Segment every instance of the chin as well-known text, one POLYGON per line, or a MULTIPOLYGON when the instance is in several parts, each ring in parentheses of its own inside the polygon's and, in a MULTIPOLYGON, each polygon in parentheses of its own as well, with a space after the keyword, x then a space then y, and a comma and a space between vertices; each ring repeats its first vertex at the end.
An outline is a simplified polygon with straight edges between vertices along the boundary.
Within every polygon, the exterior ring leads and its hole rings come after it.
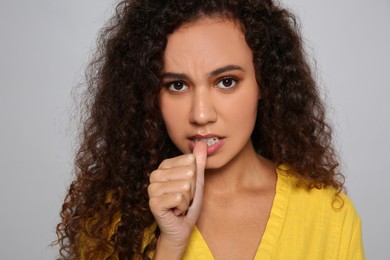
POLYGON ((212 157, 208 157, 207 160, 205 169, 208 170, 214 170, 219 169, 225 166, 228 163, 223 160, 219 158, 211 156, 212 157))

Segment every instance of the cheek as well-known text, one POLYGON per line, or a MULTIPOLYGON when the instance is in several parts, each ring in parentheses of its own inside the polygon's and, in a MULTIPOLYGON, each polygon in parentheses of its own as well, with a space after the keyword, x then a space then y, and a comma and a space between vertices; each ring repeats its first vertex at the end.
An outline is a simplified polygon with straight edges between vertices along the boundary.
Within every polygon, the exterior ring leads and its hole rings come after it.
POLYGON ((240 103, 238 107, 239 108, 234 111, 232 111, 232 115, 234 115, 235 121, 235 125, 236 123, 238 128, 243 134, 245 133, 250 135, 252 133, 256 119, 257 115, 257 98, 255 102, 251 102, 247 100, 244 104, 240 103))
POLYGON ((232 100, 229 105, 227 103, 224 108, 225 112, 225 116, 229 122, 231 128, 236 129, 244 134, 244 132, 248 134, 249 132, 251 135, 256 119, 257 115, 258 101, 258 91, 253 91, 250 93, 244 93, 232 100))

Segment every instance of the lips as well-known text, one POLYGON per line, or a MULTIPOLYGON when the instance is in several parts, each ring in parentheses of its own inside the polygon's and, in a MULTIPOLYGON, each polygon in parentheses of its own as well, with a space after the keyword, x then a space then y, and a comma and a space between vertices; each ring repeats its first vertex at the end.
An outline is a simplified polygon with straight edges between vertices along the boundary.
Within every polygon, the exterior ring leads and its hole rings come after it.
POLYGON ((202 141, 206 143, 208 147, 207 148, 207 155, 209 156, 214 154, 221 148, 224 143, 224 137, 219 136, 212 134, 209 134, 205 135, 195 135, 189 138, 190 142, 190 150, 192 151, 194 147, 196 142, 202 141))

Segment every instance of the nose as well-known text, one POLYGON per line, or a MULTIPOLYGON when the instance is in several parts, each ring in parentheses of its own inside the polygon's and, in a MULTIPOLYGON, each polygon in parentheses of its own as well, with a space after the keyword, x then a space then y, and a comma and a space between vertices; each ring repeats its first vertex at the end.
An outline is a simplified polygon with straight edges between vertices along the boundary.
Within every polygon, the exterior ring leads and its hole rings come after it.
POLYGON ((215 108, 215 104, 214 104, 212 96, 207 87, 195 87, 195 90, 193 91, 191 108, 190 115, 190 119, 189 117, 190 122, 194 124, 203 125, 217 121, 217 114, 215 108))

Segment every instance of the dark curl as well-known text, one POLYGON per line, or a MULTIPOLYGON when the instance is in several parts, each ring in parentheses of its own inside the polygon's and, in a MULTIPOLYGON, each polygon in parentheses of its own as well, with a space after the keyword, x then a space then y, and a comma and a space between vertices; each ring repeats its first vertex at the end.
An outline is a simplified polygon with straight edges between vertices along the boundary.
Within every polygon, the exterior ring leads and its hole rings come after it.
MULTIPOLYGON (((149 174, 163 159, 181 154, 168 137, 159 109, 158 96, 160 89, 159 77, 163 66, 163 57, 168 35, 182 25, 203 17, 210 16, 237 20, 241 25, 247 42, 253 53, 256 76, 262 98, 259 102, 257 119, 252 138, 256 151, 261 155, 279 164, 288 164, 292 174, 296 174, 308 188, 333 187, 338 191, 343 190, 343 177, 337 170, 338 164, 337 157, 331 143, 331 130, 325 119, 325 111, 310 69, 305 57, 295 18, 286 10, 276 5, 270 0, 127 0, 118 4, 115 15, 101 34, 97 53, 87 72, 88 86, 86 93, 82 140, 76 159, 76 180, 71 184, 61 211, 62 222, 57 225, 57 232, 61 258, 78 259, 82 256, 87 259, 115 258, 128 259, 146 257, 146 250, 142 250, 143 230, 155 221, 149 209, 147 190, 149 174), (115 221, 120 215, 120 221, 115 221)), ((146 248, 154 248, 152 244, 146 248)))

